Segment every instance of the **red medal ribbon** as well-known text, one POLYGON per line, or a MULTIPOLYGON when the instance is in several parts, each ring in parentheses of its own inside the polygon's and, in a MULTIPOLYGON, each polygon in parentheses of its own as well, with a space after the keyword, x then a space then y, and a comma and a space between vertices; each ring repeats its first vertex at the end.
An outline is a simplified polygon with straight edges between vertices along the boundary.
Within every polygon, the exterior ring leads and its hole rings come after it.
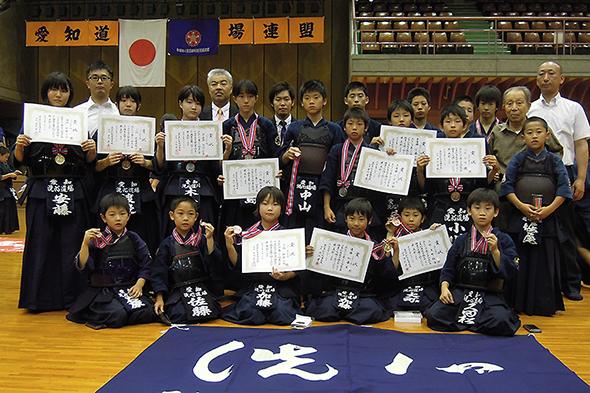
MULTIPOLYGON (((386 253, 383 247, 385 240, 380 243, 376 244, 373 245, 372 253, 372 257, 377 260, 382 260, 386 255, 386 253)), ((365 230, 364 234, 365 236, 365 240, 372 242, 371 238, 365 230)), ((346 234, 351 237, 355 237, 349 229, 346 234)))
POLYGON ((244 128, 238 120, 239 114, 237 114, 235 118, 237 123, 238 129, 244 148, 242 151, 243 156, 249 154, 256 155, 256 149, 254 148, 254 144, 256 132, 258 116, 255 112, 255 119, 250 128, 249 135, 247 139, 244 128))
POLYGON ((460 184, 461 178, 450 178, 449 181, 450 181, 450 185, 448 187, 448 191, 451 192, 455 190, 459 191, 463 191, 463 186, 464 185, 460 184))
MULTIPOLYGON (((483 254, 487 254, 487 238, 483 236, 480 237, 479 241, 476 241, 478 231, 474 224, 472 225, 471 234, 471 251, 483 254)), ((492 225, 486 230, 486 235, 491 234, 492 230, 492 225)))
POLYGON ((341 179, 337 181, 337 186, 339 187, 344 185, 346 188, 350 187, 350 180, 348 180, 352 171, 356 158, 362 146, 362 142, 359 143, 354 152, 350 162, 347 166, 346 161, 350 144, 350 140, 347 139, 344 145, 342 150, 341 165, 341 179))
POLYGON ((54 144, 54 146, 52 149, 53 154, 56 155, 63 153, 64 155, 67 154, 68 150, 65 146, 64 144, 54 144))
MULTIPOLYGON (((253 237, 263 232, 264 230, 261 224, 261 220, 247 230, 242 237, 244 239, 248 239, 253 237)), ((278 229, 280 225, 278 221, 276 223, 271 226, 268 230, 269 231, 273 231, 278 229)))
POLYGON ((113 235, 109 227, 107 226, 102 237, 100 237, 95 239, 94 238, 96 247, 97 247, 101 249, 108 245, 110 245, 114 244, 120 240, 127 232, 127 230, 125 227, 122 233, 118 238, 113 241, 112 242, 113 236, 113 235))
POLYGON ((290 216, 292 214, 293 208, 294 196, 296 179, 297 175, 298 168, 301 156, 295 157, 292 167, 292 169, 289 187, 286 210, 286 215, 290 216))
POLYGON ((173 232, 173 236, 176 241, 181 245, 185 245, 196 246, 200 243, 202 236, 202 229, 200 225, 199 224, 199 228, 197 232, 195 233, 194 229, 191 228, 191 234, 187 240, 183 241, 181 236, 178 232, 176 228, 174 228, 173 232))

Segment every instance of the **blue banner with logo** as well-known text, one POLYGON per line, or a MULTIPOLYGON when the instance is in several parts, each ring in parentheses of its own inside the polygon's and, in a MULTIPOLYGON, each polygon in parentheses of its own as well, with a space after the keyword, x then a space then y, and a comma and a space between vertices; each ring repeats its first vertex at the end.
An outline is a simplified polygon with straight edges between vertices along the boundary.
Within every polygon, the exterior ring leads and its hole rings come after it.
POLYGON ((190 326, 187 330, 171 329, 142 353, 128 366, 100 389, 97 393, 142 393, 146 392, 187 393, 199 392, 204 393, 292 393, 427 392, 450 393, 547 392, 590 393, 590 387, 539 344, 533 336, 494 337, 472 334, 409 334, 375 328, 346 325, 335 325, 308 328, 304 330, 190 326))
POLYGON ((210 20, 170 20, 168 24, 168 31, 169 39, 168 54, 172 55, 195 56, 218 54, 219 19, 212 19, 210 20))

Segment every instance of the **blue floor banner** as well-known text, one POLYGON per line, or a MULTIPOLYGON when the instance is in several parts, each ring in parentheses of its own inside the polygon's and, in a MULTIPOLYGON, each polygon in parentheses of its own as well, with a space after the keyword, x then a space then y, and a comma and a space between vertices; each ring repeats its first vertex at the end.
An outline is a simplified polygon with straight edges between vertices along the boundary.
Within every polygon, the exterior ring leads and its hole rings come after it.
POLYGON ((174 393, 273 393, 420 392, 455 393, 486 392, 560 392, 577 393, 590 392, 590 387, 557 359, 532 336, 494 337, 472 334, 401 333, 396 331, 342 324, 330 326, 314 327, 303 330, 193 326, 186 330, 172 328, 137 357, 134 361, 100 389, 99 393, 141 392, 174 393))

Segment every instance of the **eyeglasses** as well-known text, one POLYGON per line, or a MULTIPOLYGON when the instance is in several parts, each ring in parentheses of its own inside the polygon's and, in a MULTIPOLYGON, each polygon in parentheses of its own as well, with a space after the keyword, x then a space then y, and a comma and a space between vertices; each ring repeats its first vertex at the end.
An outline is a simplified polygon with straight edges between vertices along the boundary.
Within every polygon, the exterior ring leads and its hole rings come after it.
POLYGON ((100 76, 96 75, 92 75, 87 79, 97 83, 99 79, 100 80, 105 83, 111 80, 111 79, 109 76, 105 75, 100 76))

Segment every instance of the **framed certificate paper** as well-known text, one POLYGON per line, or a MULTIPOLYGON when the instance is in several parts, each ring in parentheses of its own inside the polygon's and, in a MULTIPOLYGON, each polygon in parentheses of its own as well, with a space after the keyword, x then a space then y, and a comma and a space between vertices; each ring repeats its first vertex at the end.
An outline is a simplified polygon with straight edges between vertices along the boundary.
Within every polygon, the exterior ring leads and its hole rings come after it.
POLYGON ((382 125, 380 135, 384 141, 384 145, 380 145, 380 149, 384 152, 387 148, 391 148, 395 150, 397 154, 410 155, 414 157, 413 166, 416 166, 416 158, 426 153, 426 139, 436 139, 437 131, 433 130, 417 129, 382 125))
POLYGON ((312 235, 311 244, 314 248, 314 253, 312 257, 307 258, 307 270, 316 272, 344 279, 360 282, 364 282, 365 277, 373 248, 373 242, 317 228, 315 228, 312 235))
POLYGON ((225 199, 240 199, 255 198, 260 189, 266 186, 281 186, 277 177, 279 170, 278 157, 271 159, 230 160, 222 161, 222 172, 225 179, 223 187, 225 199))
POLYGON ((486 154, 485 145, 486 141, 485 138, 439 138, 426 140, 426 145, 427 153, 430 158, 430 162, 426 167, 426 177, 433 178, 448 178, 453 177, 476 178, 487 177, 486 167, 483 163, 483 159, 486 154))
POLYGON ((403 236, 398 238, 400 253, 399 257, 402 274, 398 279, 401 280, 415 276, 419 274, 428 272, 442 268, 446 260, 447 253, 451 246, 446 227, 444 224, 434 230, 427 229, 403 236))
POLYGON ((222 131, 222 121, 166 121, 165 152, 166 160, 171 161, 198 160, 223 160, 223 144, 221 139, 222 131))
POLYGON ((366 188, 385 193, 401 195, 407 195, 409 188, 411 179, 414 157, 410 155, 406 155, 396 154, 391 156, 384 152, 372 149, 362 149, 359 159, 358 166, 354 180, 354 185, 359 187, 366 188))
POLYGON ((302 228, 276 231, 265 231, 249 239, 244 239, 242 246, 242 273, 270 273, 273 267, 282 272, 289 271, 305 270, 306 266, 305 261, 305 230, 302 228))
POLYGON ((82 142, 88 139, 87 122, 87 114, 86 110, 81 109, 58 107, 44 105, 24 103, 24 120, 23 124, 24 134, 30 136, 33 142, 43 142, 60 144, 81 145, 82 142))
POLYGON ((155 118, 149 117, 112 115, 99 115, 99 124, 97 136, 97 153, 108 154, 114 152, 119 152, 125 154, 139 153, 150 156, 154 155, 155 139, 155 118))

